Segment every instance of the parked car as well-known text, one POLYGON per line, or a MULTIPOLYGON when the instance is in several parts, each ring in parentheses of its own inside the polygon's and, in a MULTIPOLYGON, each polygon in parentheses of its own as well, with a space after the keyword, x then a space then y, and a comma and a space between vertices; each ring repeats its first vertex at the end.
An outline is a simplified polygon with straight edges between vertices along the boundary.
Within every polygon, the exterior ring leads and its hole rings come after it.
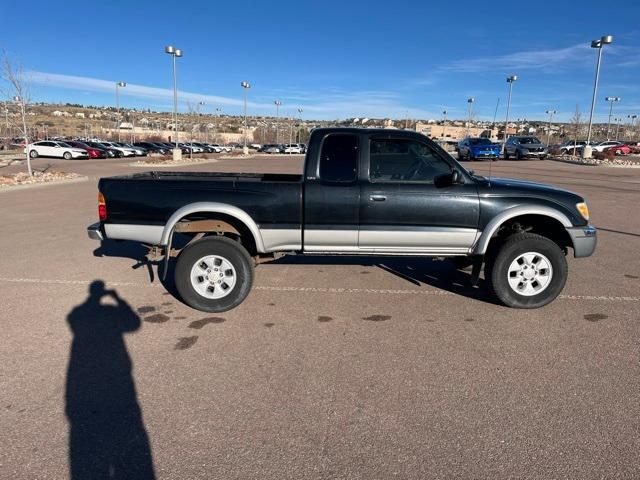
POLYGON ((136 156, 136 151, 133 149, 125 147, 120 146, 115 142, 102 141, 101 143, 106 146, 113 149, 118 150, 122 153, 124 157, 136 156))
POLYGON ((130 143, 118 142, 113 142, 118 146, 124 148, 128 148, 134 150, 137 157, 138 156, 146 156, 148 155, 148 151, 144 148, 139 146, 136 146, 130 143))
POLYGON ((487 158, 495 161, 500 157, 501 145, 491 142, 492 141, 486 138, 481 138, 467 137, 458 143, 457 153, 458 160, 472 160, 487 158))
POLYGON ((302 153, 302 149, 300 148, 299 144, 285 144, 283 147, 283 153, 290 154, 300 154, 302 153))
POLYGON ((132 145, 134 146, 144 148, 149 153, 154 153, 163 155, 169 152, 166 146, 162 146, 151 142, 137 142, 132 145))
POLYGON ((584 198, 566 190, 529 181, 476 177, 427 137, 413 131, 387 129, 323 128, 312 131, 303 174, 183 172, 150 172, 100 179, 99 184, 99 222, 88 227, 89 238, 128 240, 155 246, 149 258, 164 262, 165 274, 172 254, 178 256, 174 271, 175 284, 181 298, 193 308, 216 313, 237 307, 251 291, 255 265, 279 253, 384 256, 464 257, 476 266, 475 281, 484 261, 485 277, 496 295, 507 306, 519 308, 538 308, 554 300, 564 289, 568 268, 565 256, 571 248, 575 257, 591 256, 596 246, 596 229, 589 225, 589 213, 584 198), (191 235, 191 241, 181 249, 172 241, 175 233, 191 235))
POLYGON ((58 141, 40 141, 29 144, 23 151, 27 152, 31 158, 44 157, 54 157, 63 158, 67 160, 74 159, 80 159, 89 158, 89 154, 85 149, 74 147, 64 142, 58 141))
POLYGON ((184 144, 187 148, 191 149, 193 153, 202 153, 206 150, 204 148, 194 143, 189 142, 184 144))
POLYGON ((106 150, 94 147, 92 147, 87 144, 83 142, 77 141, 67 141, 65 142, 73 147, 86 150, 89 158, 93 159, 94 158, 107 158, 108 154, 106 150))
MULTIPOLYGON (((596 144, 592 146, 592 151, 595 151, 602 152, 607 149, 611 147, 620 147, 624 145, 624 143, 619 141, 615 141, 607 140, 609 141, 604 141, 596 144)), ((619 155, 621 154, 614 148, 612 149, 617 152, 615 153, 619 155)), ((621 148, 619 151, 622 152, 621 148)))
POLYGON ((83 142, 90 146, 96 148, 105 150, 110 158, 120 158, 124 156, 121 150, 108 146, 100 142, 92 141, 87 141, 83 142))
POLYGON ((271 144, 264 146, 262 151, 265 153, 272 154, 276 154, 283 153, 284 151, 284 146, 280 144, 271 144))
POLYGON ((547 147, 536 137, 532 136, 515 136, 508 138, 504 146, 504 158, 508 159, 512 156, 518 160, 531 157, 542 159, 546 158, 548 151, 547 147))
POLYGON ((629 146, 623 143, 619 143, 619 144, 606 147, 603 151, 605 153, 609 152, 613 152, 616 155, 627 155, 631 153, 632 153, 632 148, 629 146))

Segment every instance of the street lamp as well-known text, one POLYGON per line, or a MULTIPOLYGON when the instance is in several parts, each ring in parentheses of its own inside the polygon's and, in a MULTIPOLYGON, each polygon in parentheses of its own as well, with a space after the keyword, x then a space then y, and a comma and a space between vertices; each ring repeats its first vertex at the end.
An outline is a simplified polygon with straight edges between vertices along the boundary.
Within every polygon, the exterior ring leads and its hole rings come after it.
POLYGON ((610 103, 610 109, 608 119, 607 133, 606 135, 608 141, 609 139, 609 134, 611 122, 613 103, 615 102, 619 102, 622 98, 618 97, 607 96, 604 100, 610 103))
POLYGON ((550 142, 551 128, 552 116, 558 112, 555 110, 546 110, 546 112, 545 113, 549 115, 548 130, 547 142, 546 146, 549 147, 550 142))
POLYGON ((297 110, 299 114, 300 124, 300 126, 298 130, 298 134, 297 137, 298 143, 303 143, 301 142, 301 138, 302 120, 303 108, 299 107, 297 110))
POLYGON ((443 116, 443 123, 442 138, 445 138, 446 123, 447 113, 448 113, 447 110, 443 110, 442 112, 443 116))
POLYGON ((504 142, 503 146, 505 146, 508 138, 508 122, 510 111, 510 106, 512 94, 512 90, 513 84, 519 78, 515 75, 512 75, 508 77, 507 76, 506 81, 509 85, 509 89, 508 100, 506 115, 505 123, 504 142))
POLYGON ((118 143, 120 140, 120 122, 119 118, 120 118, 119 95, 119 88, 122 88, 127 86, 126 82, 120 81, 118 82, 117 82, 115 86, 116 96, 116 123, 117 127, 118 143))
POLYGON ((174 125, 175 147, 173 154, 175 159, 180 159, 181 155, 181 151, 178 146, 178 136, 177 113, 177 90, 176 67, 176 58, 183 56, 183 51, 170 45, 167 46, 165 46, 165 53, 166 53, 172 56, 173 78, 174 101, 173 124, 174 125))
POLYGON ((630 134, 633 138, 635 122, 636 118, 637 120, 638 115, 636 114, 631 114, 626 117, 630 119, 630 127, 631 131, 630 134))
POLYGON ((469 97, 467 100, 468 106, 468 113, 467 132, 467 136, 469 136, 471 120, 471 117, 472 105, 474 101, 474 99, 473 97, 469 97))
POLYGON ((614 120, 616 123, 615 140, 618 141, 619 132, 620 122, 624 120, 620 117, 616 117, 618 118, 614 118, 614 120))
POLYGON ((248 154, 247 143, 247 133, 246 135, 247 127, 247 91, 250 87, 249 83, 243 80, 240 85, 243 89, 244 93, 244 125, 243 134, 244 140, 243 153, 244 155, 248 154))
POLYGON ((612 43, 613 37, 609 35, 603 36, 598 40, 593 40, 590 47, 598 49, 596 68, 596 72, 593 91, 591 107, 588 128, 587 142, 583 150, 583 158, 590 158, 592 151, 590 144, 593 120, 593 117, 595 106, 600 69, 603 47, 604 45, 612 43))
POLYGON ((274 103, 276 107, 276 144, 280 143, 279 142, 279 133, 278 129, 279 125, 279 108, 282 104, 282 102, 278 100, 275 100, 274 103))

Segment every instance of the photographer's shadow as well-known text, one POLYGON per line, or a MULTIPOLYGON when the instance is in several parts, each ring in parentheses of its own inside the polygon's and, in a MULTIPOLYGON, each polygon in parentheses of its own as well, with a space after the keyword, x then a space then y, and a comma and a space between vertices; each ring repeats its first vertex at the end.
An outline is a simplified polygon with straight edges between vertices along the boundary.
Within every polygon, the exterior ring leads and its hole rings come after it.
POLYGON ((155 479, 151 450, 132 376, 132 365, 123 337, 124 333, 139 330, 141 323, 140 318, 114 290, 106 290, 104 282, 95 280, 89 287, 89 295, 85 302, 72 310, 66 319, 73 333, 66 385, 66 414, 70 425, 69 444, 69 460, 72 479, 155 479))

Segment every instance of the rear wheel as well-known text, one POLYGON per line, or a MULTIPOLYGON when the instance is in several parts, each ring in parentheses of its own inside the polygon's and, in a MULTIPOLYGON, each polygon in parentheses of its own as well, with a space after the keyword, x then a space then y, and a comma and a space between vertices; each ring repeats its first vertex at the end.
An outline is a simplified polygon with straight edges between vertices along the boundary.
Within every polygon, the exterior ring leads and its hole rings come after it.
POLYGON ((39 154, 38 153, 36 150, 32 150, 29 152, 29 156, 32 158, 37 158, 39 154))
POLYGON ((208 312, 223 312, 234 308, 244 301, 251 289, 253 280, 254 268, 252 260, 245 248, 239 243, 225 237, 207 237, 188 246, 182 251, 178 258, 175 271, 175 281, 176 287, 182 298, 192 308, 208 312))
POLYGON ((515 308, 536 308, 544 306, 554 300, 561 293, 567 278, 567 262, 563 251, 551 239, 530 233, 518 233, 507 238, 497 251, 494 257, 489 259, 490 264, 485 270, 485 274, 490 283, 495 294, 505 305, 515 308))

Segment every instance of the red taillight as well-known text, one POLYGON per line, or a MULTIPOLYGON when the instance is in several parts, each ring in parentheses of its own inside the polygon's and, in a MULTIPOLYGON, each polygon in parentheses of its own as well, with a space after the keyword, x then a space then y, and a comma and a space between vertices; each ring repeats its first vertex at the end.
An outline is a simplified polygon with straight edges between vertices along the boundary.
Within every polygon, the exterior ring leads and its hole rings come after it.
POLYGON ((98 199, 98 212, 100 221, 102 221, 106 220, 107 216, 107 211, 106 204, 104 196, 101 192, 99 192, 98 199))

